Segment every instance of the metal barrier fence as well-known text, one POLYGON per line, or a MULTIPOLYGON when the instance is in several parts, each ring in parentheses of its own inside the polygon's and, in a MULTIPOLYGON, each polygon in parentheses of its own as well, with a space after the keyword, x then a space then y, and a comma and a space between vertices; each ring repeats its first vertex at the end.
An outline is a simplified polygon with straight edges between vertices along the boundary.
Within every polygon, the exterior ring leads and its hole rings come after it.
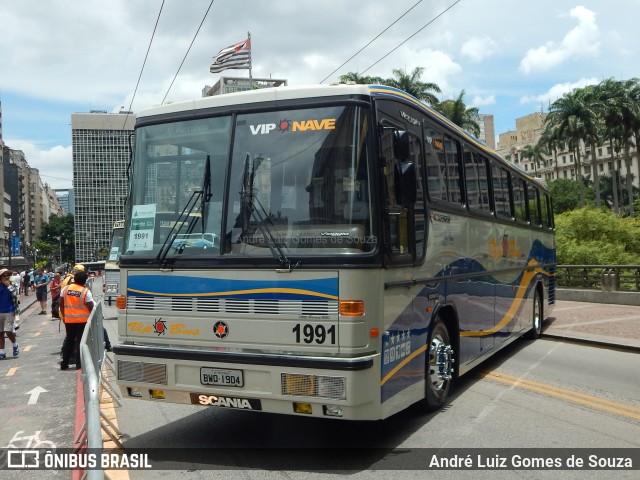
MULTIPOLYGON (((103 445, 102 431, 104 431, 118 447, 122 448, 119 438, 122 434, 109 418, 100 410, 100 398, 103 390, 110 395, 115 403, 121 406, 118 393, 108 381, 104 370, 106 366, 112 369, 111 360, 105 355, 104 340, 103 313, 103 302, 101 298, 95 305, 84 330, 80 345, 85 421, 74 441, 77 451, 85 448, 92 449, 101 449, 103 445)), ((84 476, 91 480, 105 479, 104 470, 87 470, 84 476)))
POLYGON ((640 265, 558 265, 556 268, 556 279, 558 287, 574 288, 595 289, 606 291, 631 291, 636 292, 640 291, 640 265))

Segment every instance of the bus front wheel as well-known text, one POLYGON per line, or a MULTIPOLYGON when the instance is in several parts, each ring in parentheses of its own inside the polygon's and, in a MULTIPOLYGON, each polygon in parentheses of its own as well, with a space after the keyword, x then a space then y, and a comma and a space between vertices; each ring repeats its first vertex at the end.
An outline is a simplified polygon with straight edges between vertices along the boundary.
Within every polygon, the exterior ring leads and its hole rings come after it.
POLYGON ((427 411, 433 411, 442 407, 445 403, 447 399, 454 370, 453 364, 454 364, 453 352, 448 331, 441 319, 436 319, 429 336, 429 345, 427 359, 426 386, 425 397, 424 403, 427 411))

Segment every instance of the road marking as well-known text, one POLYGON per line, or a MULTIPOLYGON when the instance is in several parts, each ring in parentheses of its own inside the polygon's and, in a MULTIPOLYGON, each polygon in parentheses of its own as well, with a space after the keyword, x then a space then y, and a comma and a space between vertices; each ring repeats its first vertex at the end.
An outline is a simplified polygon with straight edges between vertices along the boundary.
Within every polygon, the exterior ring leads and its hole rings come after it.
POLYGON ((37 332, 35 332, 34 337, 37 337, 41 335, 41 332, 39 331, 37 332))
POLYGON ((31 405, 36 404, 41 393, 49 392, 43 388, 39 386, 38 386, 27 392, 25 393, 30 395, 30 397, 28 401, 28 405, 31 405))
POLYGON ((610 400, 546 384, 499 372, 491 371, 480 372, 481 377, 497 381, 517 387, 533 391, 558 398, 616 414, 640 420, 640 408, 629 405, 623 404, 610 400))
POLYGON ((20 367, 11 367, 8 371, 6 375, 7 377, 12 376, 13 376, 18 369, 20 367))
POLYGON ((32 349, 32 345, 29 345, 23 348, 24 353, 25 352, 27 352, 31 350, 32 349))

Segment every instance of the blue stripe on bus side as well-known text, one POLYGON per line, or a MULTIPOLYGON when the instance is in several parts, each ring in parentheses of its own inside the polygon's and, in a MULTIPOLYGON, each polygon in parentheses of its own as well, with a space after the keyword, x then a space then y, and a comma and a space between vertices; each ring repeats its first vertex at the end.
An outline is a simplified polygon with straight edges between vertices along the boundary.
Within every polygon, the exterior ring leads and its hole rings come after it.
POLYGON ((158 296, 181 297, 224 298, 286 299, 338 300, 338 277, 317 279, 288 281, 282 280, 244 280, 194 277, 190 276, 142 275, 130 275, 128 279, 127 292, 128 296, 158 296))

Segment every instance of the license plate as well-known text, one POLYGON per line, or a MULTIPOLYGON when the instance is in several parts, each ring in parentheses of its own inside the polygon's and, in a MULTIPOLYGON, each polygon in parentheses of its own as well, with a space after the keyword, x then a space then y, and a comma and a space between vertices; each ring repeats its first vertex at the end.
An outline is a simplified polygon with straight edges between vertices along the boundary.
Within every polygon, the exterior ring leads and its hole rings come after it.
POLYGON ((200 371, 201 384, 206 385, 222 386, 243 387, 244 385, 243 376, 243 372, 240 370, 218 369, 203 367, 200 371))

